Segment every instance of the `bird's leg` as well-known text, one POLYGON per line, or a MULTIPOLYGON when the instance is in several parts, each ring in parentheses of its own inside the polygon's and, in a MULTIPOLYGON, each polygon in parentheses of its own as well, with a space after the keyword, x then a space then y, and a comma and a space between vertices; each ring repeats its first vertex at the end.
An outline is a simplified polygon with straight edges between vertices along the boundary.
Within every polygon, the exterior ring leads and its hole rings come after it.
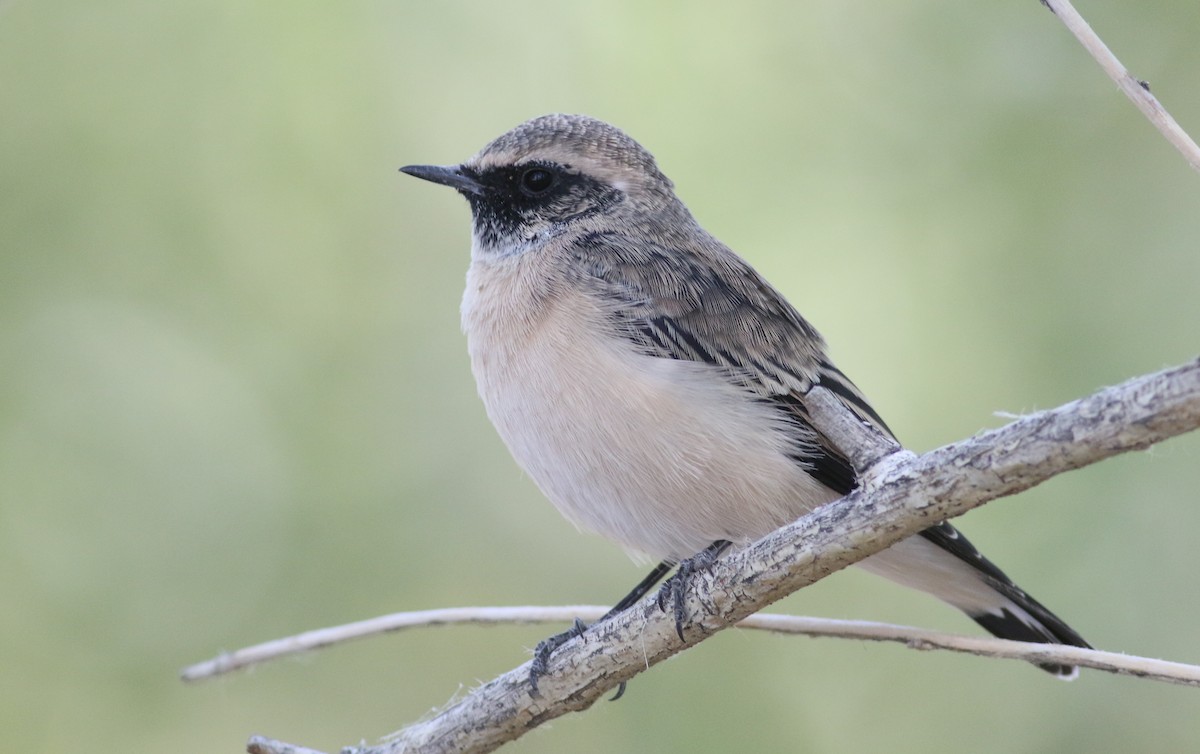
MULTIPOLYGON (((577 618, 570 629, 539 642, 534 652, 534 657, 530 666, 529 679, 533 695, 538 696, 538 679, 547 672, 549 658, 554 651, 571 639, 582 635, 588 626, 577 618)), ((607 612, 596 623, 604 622, 635 604, 654 587, 673 566, 671 561, 663 561, 656 566, 638 585, 607 612)), ((624 692, 625 684, 622 682, 613 700, 619 698, 624 692)))
POLYGON ((682 626, 685 616, 684 603, 686 592, 691 580, 696 573, 708 570, 732 543, 726 540, 717 540, 693 557, 681 561, 675 574, 663 584, 658 593, 657 598, 659 609, 665 612, 668 601, 673 605, 676 632, 682 642, 684 639, 682 626))
POLYGON ((633 590, 618 602, 603 616, 596 623, 603 622, 624 611, 635 604, 653 588, 674 566, 674 561, 663 561, 656 566, 633 590))

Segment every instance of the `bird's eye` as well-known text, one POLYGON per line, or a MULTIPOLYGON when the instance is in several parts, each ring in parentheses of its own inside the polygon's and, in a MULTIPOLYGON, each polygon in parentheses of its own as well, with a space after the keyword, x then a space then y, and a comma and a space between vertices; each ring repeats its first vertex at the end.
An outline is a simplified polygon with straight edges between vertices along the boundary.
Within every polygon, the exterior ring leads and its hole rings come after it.
POLYGON ((520 188, 527 196, 534 197, 542 195, 551 189, 556 183, 556 174, 550 170, 542 167, 533 167, 524 171, 520 177, 520 188))

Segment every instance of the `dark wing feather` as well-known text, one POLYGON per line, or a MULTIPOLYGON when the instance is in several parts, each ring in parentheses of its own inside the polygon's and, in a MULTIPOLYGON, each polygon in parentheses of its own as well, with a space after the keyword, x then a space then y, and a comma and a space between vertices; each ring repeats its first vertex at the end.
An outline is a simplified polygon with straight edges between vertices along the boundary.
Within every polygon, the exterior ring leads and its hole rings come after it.
POLYGON ((725 368, 747 389, 775 405, 816 441, 797 446, 794 458, 807 472, 841 495, 855 487, 854 468, 812 426, 802 397, 817 382, 827 387, 861 417, 888 432, 886 425, 857 389, 825 356, 823 338, 780 294, 760 277, 749 265, 711 237, 691 254, 682 254, 612 232, 595 232, 583 235, 571 249, 577 257, 571 267, 591 277, 587 289, 597 290, 609 304, 619 330, 643 351, 659 357, 695 361, 725 368))

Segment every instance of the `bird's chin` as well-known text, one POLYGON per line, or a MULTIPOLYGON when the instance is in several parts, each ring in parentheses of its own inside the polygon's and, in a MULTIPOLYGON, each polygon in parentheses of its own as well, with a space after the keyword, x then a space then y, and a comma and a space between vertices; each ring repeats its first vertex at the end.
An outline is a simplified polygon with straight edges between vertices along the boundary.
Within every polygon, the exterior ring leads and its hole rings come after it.
POLYGON ((517 256, 523 254, 536 246, 538 242, 533 240, 503 236, 502 237, 477 234, 473 236, 471 254, 473 260, 494 260, 517 256))

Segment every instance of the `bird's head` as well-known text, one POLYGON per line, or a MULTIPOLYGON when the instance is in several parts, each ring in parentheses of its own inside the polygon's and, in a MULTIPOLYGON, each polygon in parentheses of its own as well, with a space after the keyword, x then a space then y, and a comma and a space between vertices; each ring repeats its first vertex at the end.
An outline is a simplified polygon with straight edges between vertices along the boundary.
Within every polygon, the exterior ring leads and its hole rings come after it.
POLYGON ((400 169, 409 175, 452 187, 469 201, 473 215, 476 252, 505 255, 522 251, 586 223, 602 227, 604 217, 619 216, 630 222, 679 206, 670 180, 660 172, 652 155, 624 132, 602 121, 587 116, 555 114, 534 118, 503 134, 462 164, 447 166, 410 165, 400 169))

